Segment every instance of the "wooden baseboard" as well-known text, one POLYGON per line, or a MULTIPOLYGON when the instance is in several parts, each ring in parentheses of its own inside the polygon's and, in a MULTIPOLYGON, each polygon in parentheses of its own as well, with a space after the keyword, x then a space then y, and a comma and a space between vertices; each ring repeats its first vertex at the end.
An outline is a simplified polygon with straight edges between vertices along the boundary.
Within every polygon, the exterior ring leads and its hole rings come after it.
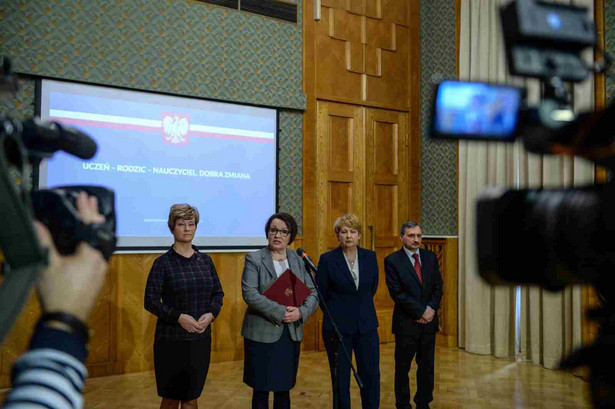
POLYGON ((454 347, 458 347, 458 340, 456 335, 447 335, 439 333, 438 333, 436 337, 436 344, 437 346, 453 348, 454 347))

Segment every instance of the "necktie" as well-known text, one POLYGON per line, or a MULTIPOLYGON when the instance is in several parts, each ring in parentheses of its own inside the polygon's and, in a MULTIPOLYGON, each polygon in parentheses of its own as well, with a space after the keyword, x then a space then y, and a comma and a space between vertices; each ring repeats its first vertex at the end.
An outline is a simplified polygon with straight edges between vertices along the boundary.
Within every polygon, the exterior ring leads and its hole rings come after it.
POLYGON ((415 262, 414 264, 414 268, 419 279, 419 281, 422 285, 422 272, 418 254, 415 253, 411 256, 414 258, 415 262))

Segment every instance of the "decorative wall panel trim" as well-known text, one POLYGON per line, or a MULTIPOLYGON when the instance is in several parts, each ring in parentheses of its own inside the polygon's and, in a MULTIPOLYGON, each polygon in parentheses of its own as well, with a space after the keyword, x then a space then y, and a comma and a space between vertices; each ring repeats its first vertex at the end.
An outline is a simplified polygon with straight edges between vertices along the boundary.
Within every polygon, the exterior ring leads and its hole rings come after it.
POLYGON ((316 45, 315 49, 316 75, 315 93, 320 99, 364 105, 387 107, 404 111, 409 110, 409 51, 417 44, 409 44, 409 31, 408 24, 409 6, 406 1, 352 1, 322 0, 321 21, 317 24, 315 33, 316 45))
POLYGON ((230 8, 234 9, 238 9, 239 5, 239 0, 195 0, 202 2, 230 8))
POLYGON ((240 10, 274 18, 293 23, 297 23, 298 19, 297 8, 298 8, 296 4, 283 1, 269 0, 240 0, 240 10))

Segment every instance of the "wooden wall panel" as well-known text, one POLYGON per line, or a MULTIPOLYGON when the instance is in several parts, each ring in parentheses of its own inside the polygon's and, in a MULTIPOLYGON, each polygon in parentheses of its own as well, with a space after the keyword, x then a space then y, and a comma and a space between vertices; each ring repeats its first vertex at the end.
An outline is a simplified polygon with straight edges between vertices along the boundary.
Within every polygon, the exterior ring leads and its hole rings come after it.
POLYGON ((117 309, 119 316, 118 334, 119 354, 116 372, 125 373, 153 370, 153 344, 156 321, 156 317, 151 314, 144 309, 144 294, 148 275, 154 260, 161 254, 137 254, 131 255, 126 254, 114 256, 118 262, 118 282, 119 296, 117 300, 117 309))
POLYGON ((374 145, 373 155, 374 165, 374 172, 376 176, 385 176, 397 177, 399 173, 399 127, 397 123, 377 121, 372 125, 375 127, 374 132, 379 142, 374 145))
POLYGON ((339 243, 333 231, 333 226, 336 218, 352 209, 353 188, 352 183, 344 182, 342 183, 329 181, 328 184, 327 207, 327 225, 331 227, 328 229, 331 234, 327 235, 326 245, 327 249, 330 249, 338 247, 339 243))
POLYGON ((408 26, 408 5, 409 1, 389 0, 380 0, 381 4, 382 12, 382 16, 383 20, 387 21, 391 21, 397 25, 408 26))
POLYGON ((340 178, 347 176, 352 176, 354 164, 353 145, 353 135, 354 117, 346 117, 330 115, 329 119, 328 134, 332 136, 328 140, 328 163, 329 171, 333 173, 340 173, 340 178), (341 172, 347 173, 343 176, 341 172))
POLYGON ((409 97, 410 87, 408 83, 410 72, 409 64, 410 48, 408 24, 410 19, 410 11, 407 2, 403 0, 355 0, 351 1, 324 1, 321 12, 322 20, 314 25, 315 63, 315 94, 322 99, 403 110, 408 110, 410 105, 409 97))
POLYGON ((367 203, 366 222, 370 230, 370 246, 377 254, 379 265, 379 286, 374 299, 380 325, 379 334, 381 342, 389 342, 395 340, 390 330, 394 303, 389 294, 385 281, 384 258, 399 248, 399 227, 407 216, 407 192, 406 173, 399 170, 406 168, 407 148, 407 113, 371 108, 366 108, 366 197, 367 203))
POLYGON ((364 100, 378 106, 389 107, 402 110, 408 110, 409 102, 409 87, 407 86, 409 50, 410 45, 407 39, 409 35, 407 27, 398 25, 394 25, 396 47, 393 52, 382 48, 380 60, 381 62, 380 75, 365 75, 364 92, 364 100))
POLYGON ((243 359, 243 339, 241 336, 241 328, 246 307, 242 297, 241 284, 241 275, 243 268, 245 253, 222 253, 211 255, 219 275, 222 287, 225 293, 223 309, 212 325, 213 337, 212 350, 217 351, 212 356, 213 362, 243 359))
POLYGON ((361 88, 362 78, 360 73, 354 72, 347 69, 349 64, 348 59, 346 41, 332 37, 330 27, 334 26, 336 9, 323 7, 322 12, 322 20, 315 26, 315 40, 316 44, 315 49, 315 58, 317 62, 315 65, 315 86, 318 93, 329 95, 332 97, 340 97, 358 101, 362 99, 361 88))
POLYGON ((333 232, 333 223, 338 216, 351 211, 361 216, 363 209, 363 185, 362 181, 364 161, 360 159, 364 156, 363 129, 363 112, 360 107, 342 104, 323 102, 318 102, 318 115, 317 136, 318 152, 317 173, 317 189, 319 197, 318 228, 321 233, 317 252, 320 253, 338 246, 338 242, 333 232))
POLYGON ((90 348, 88 359, 88 369, 91 376, 102 376, 110 373, 114 373, 112 366, 117 360, 118 345, 116 341, 117 331, 117 323, 118 313, 116 308, 118 295, 117 259, 112 259, 107 272, 107 277, 90 315, 88 322, 91 331, 90 348))
POLYGON ((380 236, 387 236, 392 237, 398 228, 399 218, 397 217, 399 200, 398 186, 394 185, 379 185, 374 187, 375 204, 374 209, 374 215, 378 222, 375 226, 376 239, 380 236))
POLYGON ((437 344, 441 346, 454 347, 458 346, 458 323, 457 319, 458 315, 458 238, 423 238, 423 247, 434 252, 437 256, 444 283, 443 286, 443 296, 438 314, 440 322, 440 332, 437 339, 437 344))

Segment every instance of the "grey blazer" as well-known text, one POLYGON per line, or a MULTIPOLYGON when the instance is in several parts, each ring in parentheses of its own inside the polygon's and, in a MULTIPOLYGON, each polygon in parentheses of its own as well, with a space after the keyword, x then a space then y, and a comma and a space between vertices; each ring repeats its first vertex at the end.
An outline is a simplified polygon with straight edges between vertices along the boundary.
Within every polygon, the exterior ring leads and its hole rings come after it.
POLYGON ((242 296, 247 305, 241 332, 243 337, 257 342, 270 343, 276 342, 281 337, 283 330, 283 325, 287 325, 292 339, 296 341, 301 341, 303 337, 303 324, 314 311, 318 304, 318 297, 303 261, 292 249, 287 248, 286 252, 290 269, 301 281, 305 283, 312 292, 299 308, 302 315, 302 319, 290 324, 283 324, 282 320, 286 311, 286 307, 270 300, 262 294, 277 278, 270 250, 266 247, 258 251, 246 254, 244 268, 242 276, 242 296))

